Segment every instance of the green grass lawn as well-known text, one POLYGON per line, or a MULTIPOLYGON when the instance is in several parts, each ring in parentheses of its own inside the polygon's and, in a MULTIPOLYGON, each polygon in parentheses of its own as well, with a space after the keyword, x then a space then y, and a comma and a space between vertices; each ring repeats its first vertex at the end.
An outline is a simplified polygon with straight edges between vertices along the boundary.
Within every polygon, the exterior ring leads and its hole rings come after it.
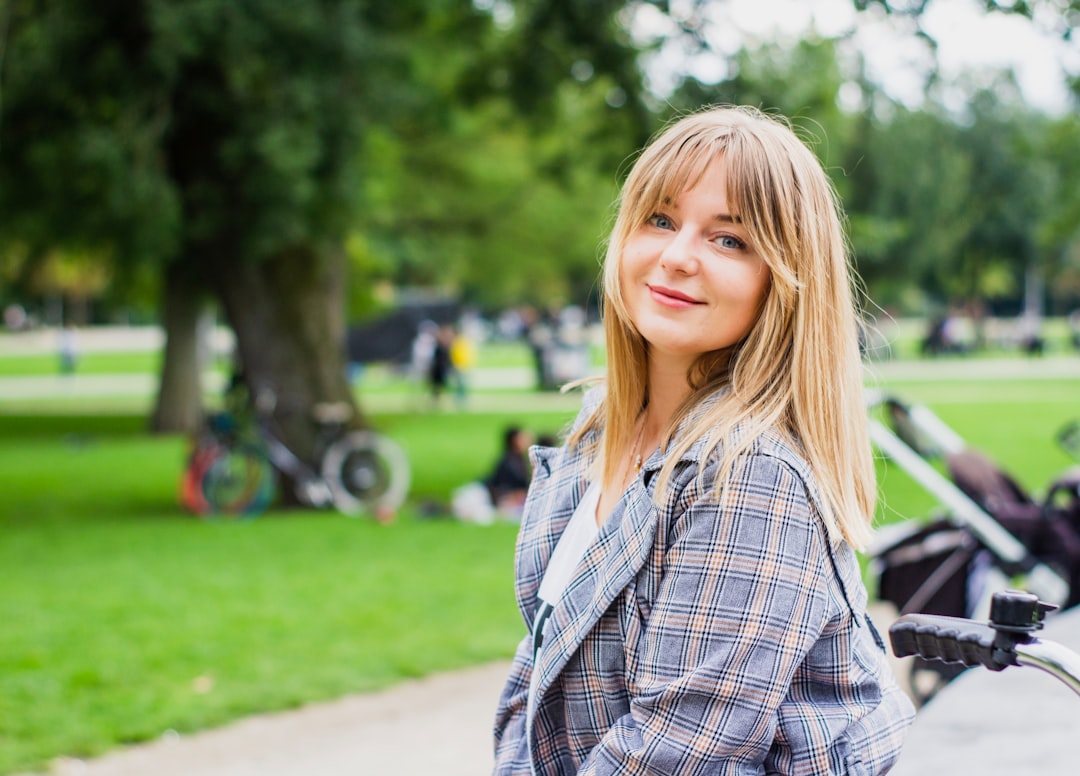
MULTIPOLYGON (((58 755, 89 756, 123 744, 225 723, 240 716, 383 687, 402 679, 508 657, 523 630, 512 595, 512 554, 516 528, 505 524, 483 527, 420 517, 419 505, 445 504, 453 487, 482 475, 497 454, 500 431, 510 422, 541 432, 558 431, 577 409, 577 396, 492 391, 471 398, 470 412, 427 412, 421 397, 360 385, 360 396, 376 427, 405 446, 415 469, 412 502, 395 524, 384 526, 331 513, 273 511, 253 521, 203 522, 180 511, 175 490, 187 447, 184 438, 145 436, 139 412, 77 413, 73 402, 62 412, 0 414, 0 676, 0 774, 36 768, 58 755)), ((890 383, 890 388, 906 399, 925 402, 972 444, 987 451, 1035 492, 1071 462, 1052 442, 1063 422, 1080 414, 1077 380, 1015 380, 890 383)), ((881 462, 882 522, 927 515, 934 502, 898 470, 881 462)))
MULTIPOLYGON (((146 437, 139 416, 48 416, 0 416, 0 471, 4 472, 0 516, 0 649, 0 774, 40 766, 56 755, 88 756, 124 743, 217 725, 240 716, 381 687, 402 679, 508 657, 523 631, 512 594, 513 525, 474 526, 443 519, 421 519, 408 510, 391 526, 312 511, 271 512, 255 520, 207 523, 182 513, 176 504, 176 485, 187 445, 183 439, 146 437)), ((569 413, 560 411, 375 416, 376 425, 403 443, 414 462, 414 500, 445 502, 452 487, 482 475, 495 457, 501 428, 512 421, 543 430, 561 427, 569 413)))
MULTIPOLYGON (((77 373, 82 374, 138 374, 155 373, 160 370, 161 352, 137 351, 90 351, 80 355, 77 364, 77 373)), ((33 354, 7 355, 0 357, 0 377, 15 376, 48 375, 60 373, 60 363, 55 353, 34 353, 33 354)))

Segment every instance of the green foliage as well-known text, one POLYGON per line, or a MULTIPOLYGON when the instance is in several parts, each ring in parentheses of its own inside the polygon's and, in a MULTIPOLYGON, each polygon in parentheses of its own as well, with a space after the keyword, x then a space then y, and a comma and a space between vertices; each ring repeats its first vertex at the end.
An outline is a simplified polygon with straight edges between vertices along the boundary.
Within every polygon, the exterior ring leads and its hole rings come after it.
POLYGON ((119 259, 166 257, 175 251, 180 215, 180 199, 163 171, 159 150, 166 124, 164 93, 154 68, 145 59, 145 22, 140 9, 121 3, 48 3, 16 0, 11 6, 4 64, 4 112, 0 132, 0 209, 4 214, 4 241, 30 244, 32 254, 55 247, 107 249, 119 259), (123 23, 116 24, 116 14, 123 14, 123 23))
MULTIPOLYGON (((935 107, 955 85, 930 82, 926 106, 917 110, 895 105, 839 54, 839 41, 810 36, 793 44, 765 43, 738 51, 726 65, 730 76, 715 85, 688 78, 655 111, 641 81, 641 57, 670 42, 691 52, 704 46, 709 32, 701 0, 676 10, 661 2, 472 3, 460 0, 382 4, 343 0, 292 5, 262 0, 178 4, 159 0, 94 4, 11 0, 0 135, 0 241, 9 282, 29 289, 30 268, 57 248, 117 266, 115 289, 147 291, 138 265, 180 259, 197 274, 225 262, 268 255, 298 244, 350 256, 350 311, 357 316, 387 303, 387 286, 431 285, 484 305, 583 301, 593 288, 596 261, 624 160, 667 115, 719 100, 753 104, 794 117, 801 133, 811 139, 846 203, 860 269, 883 304, 910 298, 913 286, 938 299, 996 294, 1018 299, 1024 266, 1076 274, 1071 162, 1076 155, 1072 116, 1054 125, 1016 109, 1015 87, 1003 81, 973 98, 966 116, 935 107), (628 21, 645 9, 669 21, 672 39, 631 40, 628 21), (861 105, 853 110, 851 86, 862 91, 861 105)), ((863 3, 918 18, 925 4, 863 3)), ((1037 4, 988 4, 988 9, 1030 14, 1037 4)))
POLYGON ((378 37, 356 4, 327 2, 294 5, 271 2, 235 3, 216 2, 193 4, 156 3, 148 5, 157 62, 168 78, 174 113, 165 144, 172 172, 183 190, 190 242, 224 239, 240 257, 265 257, 292 245, 316 243, 341 232, 353 206, 353 161, 364 115, 369 108, 362 74, 393 64, 386 40, 378 37))
POLYGON ((473 303, 494 307, 523 302, 546 305, 585 301, 596 279, 598 250, 615 190, 615 170, 644 134, 640 114, 609 105, 612 89, 629 88, 622 62, 634 52, 621 41, 600 44, 619 4, 570 3, 515 6, 513 20, 502 26, 469 25, 471 49, 445 33, 446 22, 437 14, 415 29, 409 64, 430 93, 422 111, 408 112, 369 130, 361 156, 363 214, 355 223, 354 254, 353 309, 369 307, 373 281, 438 288, 473 303), (518 46, 522 37, 541 37, 545 45, 518 46), (589 29, 563 26, 570 19, 600 25, 589 29))
POLYGON ((958 127, 943 115, 929 111, 914 111, 896 107, 887 120, 860 122, 856 141, 850 149, 847 182, 851 237, 860 273, 868 283, 873 297, 885 305, 898 301, 891 288, 913 285, 939 297, 949 295, 945 286, 951 279, 972 219, 970 197, 973 160, 963 148, 958 127))
POLYGON ((378 28, 364 4, 348 2, 279 3, 274 1, 174 3, 161 1, 81 3, 23 0, 12 3, 4 73, 4 113, 0 128, 0 206, 0 251, 24 246, 26 278, 48 250, 93 251, 117 268, 127 290, 143 265, 184 261, 190 276, 207 285, 224 262, 264 258, 301 244, 322 249, 339 241, 356 207, 356 152, 364 119, 375 100, 384 116, 393 109, 369 84, 370 73, 393 71, 398 43, 393 27, 378 28))
MULTIPOLYGON (((459 114, 446 135, 400 138, 374 132, 368 146, 367 208, 364 226, 372 253, 394 258, 383 263, 388 279, 402 285, 425 285, 448 289, 467 300, 496 307, 510 301, 548 304, 584 301, 598 273, 597 248, 602 239, 615 188, 608 171, 606 177, 588 157, 597 152, 566 134, 564 126, 537 138, 501 104, 459 114)), ((586 126, 587 115, 577 126, 586 126)))
MULTIPOLYGON (((465 82, 466 94, 478 84, 508 98, 515 109, 528 115, 532 123, 546 129, 552 118, 559 116, 559 102, 567 85, 595 80, 603 86, 603 99, 610 109, 609 120, 614 125, 630 127, 633 148, 643 143, 654 126, 654 120, 647 107, 638 51, 627 30, 628 19, 640 6, 651 6, 665 15, 670 13, 669 3, 664 0, 648 0, 642 3, 628 3, 624 0, 559 0, 551 2, 500 2, 487 0, 482 5, 505 11, 502 38, 492 58, 479 57, 472 71, 472 80, 465 82)), ((692 0, 690 6, 701 6, 704 0, 692 0)))
POLYGON ((842 112, 838 99, 839 90, 844 81, 835 40, 809 37, 800 40, 793 45, 771 42, 741 49, 730 62, 731 76, 714 84, 706 84, 692 78, 686 80, 672 98, 672 105, 679 110, 692 110, 704 104, 720 103, 752 105, 791 118, 803 138, 814 146, 826 168, 839 164, 845 147, 851 118, 842 112))
MULTIPOLYGON (((897 105, 838 55, 838 41, 810 37, 791 45, 766 43, 739 51, 728 65, 730 76, 712 85, 687 77, 669 101, 676 113, 712 102, 748 103, 787 115, 818 153, 844 203, 857 266, 875 303, 923 313, 928 304, 961 301, 1003 302, 1017 310, 1024 293, 1025 276, 1032 269, 1046 280, 1056 310, 1069 310, 1079 302, 1072 268, 1076 266, 1075 189, 1059 171, 1073 166, 1062 154, 1076 155, 1075 117, 1067 117, 1052 125, 1049 118, 1025 107, 1014 80, 1007 74, 993 74, 992 88, 971 86, 986 83, 986 72, 970 82, 947 84, 930 80, 925 104, 917 109, 897 105), (971 95, 963 111, 946 111, 942 106, 960 90, 971 95), (852 109, 852 85, 861 92, 859 108, 852 109)), ((904 12, 918 14, 916 6, 904 6, 904 12)))

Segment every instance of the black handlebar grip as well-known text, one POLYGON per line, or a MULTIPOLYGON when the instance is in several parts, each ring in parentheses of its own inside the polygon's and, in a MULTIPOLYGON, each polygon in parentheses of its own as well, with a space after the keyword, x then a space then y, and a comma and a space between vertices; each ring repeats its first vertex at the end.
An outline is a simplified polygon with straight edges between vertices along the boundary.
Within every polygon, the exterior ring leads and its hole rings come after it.
POLYGON ((991 670, 999 671, 1010 665, 1016 665, 1015 655, 996 646, 997 633, 990 625, 959 618, 936 615, 908 614, 901 617, 890 627, 889 634, 894 653, 899 657, 918 655, 927 659, 935 659, 950 663, 960 663, 969 667, 982 666, 991 670))

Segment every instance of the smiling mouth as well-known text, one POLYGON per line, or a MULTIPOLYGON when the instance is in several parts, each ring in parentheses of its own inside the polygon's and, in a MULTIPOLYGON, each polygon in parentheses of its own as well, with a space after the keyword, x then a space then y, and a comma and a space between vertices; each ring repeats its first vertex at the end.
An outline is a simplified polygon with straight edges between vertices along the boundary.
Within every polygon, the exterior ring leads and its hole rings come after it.
POLYGON ((673 307, 687 307, 703 303, 700 301, 678 291, 659 286, 648 285, 650 294, 654 300, 666 306, 673 307))

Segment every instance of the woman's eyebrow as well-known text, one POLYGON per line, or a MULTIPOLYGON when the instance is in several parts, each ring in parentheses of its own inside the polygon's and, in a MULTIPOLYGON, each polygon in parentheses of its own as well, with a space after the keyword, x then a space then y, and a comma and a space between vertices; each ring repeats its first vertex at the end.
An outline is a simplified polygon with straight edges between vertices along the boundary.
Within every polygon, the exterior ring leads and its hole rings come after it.
POLYGON ((737 224, 741 224, 742 220, 740 217, 725 213, 721 213, 713 216, 713 220, 724 223, 737 224))

